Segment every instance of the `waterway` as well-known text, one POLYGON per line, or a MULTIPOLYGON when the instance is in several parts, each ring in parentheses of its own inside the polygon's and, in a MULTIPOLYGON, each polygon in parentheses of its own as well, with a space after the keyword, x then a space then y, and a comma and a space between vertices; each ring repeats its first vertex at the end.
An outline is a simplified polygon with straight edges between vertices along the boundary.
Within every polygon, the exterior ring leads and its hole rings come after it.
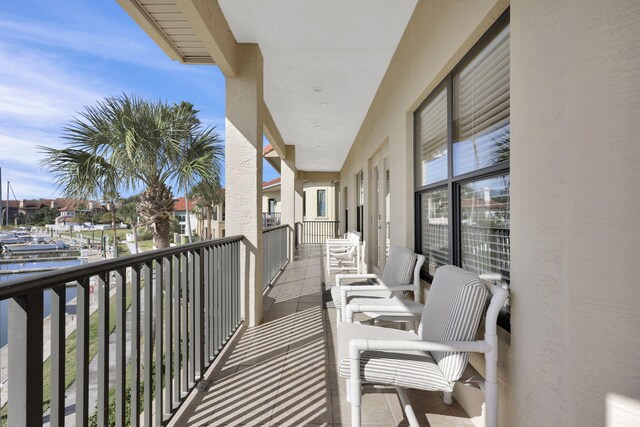
MULTIPOLYGON (((47 260, 47 256, 38 256, 27 262, 0 264, 0 270, 14 270, 34 268, 46 268, 53 267, 57 268, 74 266, 80 264, 84 261, 78 259, 74 260, 52 261, 47 260)), ((8 312, 9 300, 2 300, 0 303, 0 348, 4 347, 7 343, 8 339, 8 312)), ((44 291, 44 304, 43 302, 44 317, 47 317, 51 311, 51 299, 50 290, 44 291)), ((30 274, 0 274, 0 283, 22 277, 28 276, 30 274)), ((76 297, 76 288, 72 286, 66 288, 66 301, 68 302, 76 297)), ((53 254, 58 256, 60 254, 53 254)))

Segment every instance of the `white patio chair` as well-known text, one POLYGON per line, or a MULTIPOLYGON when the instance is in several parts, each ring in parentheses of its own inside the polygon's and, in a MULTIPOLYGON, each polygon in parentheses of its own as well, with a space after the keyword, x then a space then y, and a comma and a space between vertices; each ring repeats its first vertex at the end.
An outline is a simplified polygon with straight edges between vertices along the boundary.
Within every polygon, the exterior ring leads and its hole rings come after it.
MULTIPOLYGON (((414 299, 420 300, 421 293, 420 280, 420 270, 426 258, 422 255, 416 254, 408 248, 400 247, 391 247, 388 258, 381 276, 374 274, 336 274, 336 285, 330 290, 336 309, 338 322, 346 320, 343 308, 355 298, 368 298, 387 299, 393 297, 406 298, 410 290, 414 292, 414 299), (348 284, 343 283, 348 280, 360 282, 348 284)), ((380 320, 395 320, 388 317, 380 320)))
POLYGON ((362 269, 362 257, 364 250, 360 242, 360 233, 350 231, 344 239, 327 239, 326 244, 326 264, 328 273, 331 274, 336 271, 350 271, 360 273, 362 269))
MULTIPOLYGON (((486 409, 486 427, 497 427, 498 403, 497 364, 498 356, 497 317, 508 296, 508 291, 497 285, 482 283, 477 276, 454 266, 443 266, 437 270, 423 310, 418 333, 374 326, 342 322, 338 327, 338 355, 340 376, 347 379, 347 397, 351 404, 351 426, 359 426, 361 422, 361 382, 390 385, 396 388, 410 426, 418 426, 418 421, 407 397, 406 388, 444 392, 444 403, 451 404, 454 384, 461 376, 467 364, 469 352, 485 353, 486 375, 481 387, 485 395, 486 409), (490 302, 485 319, 485 332, 483 340, 475 340, 487 299, 490 294, 490 302)), ((381 310, 386 313, 403 311, 401 301, 392 309, 388 306, 375 306, 373 301, 365 308, 370 311, 381 310)))

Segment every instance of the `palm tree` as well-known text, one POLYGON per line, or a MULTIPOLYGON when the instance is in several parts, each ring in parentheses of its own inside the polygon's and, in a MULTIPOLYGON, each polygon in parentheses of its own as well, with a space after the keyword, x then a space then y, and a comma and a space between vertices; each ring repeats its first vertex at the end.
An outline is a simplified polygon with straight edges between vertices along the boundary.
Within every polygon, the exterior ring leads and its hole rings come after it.
POLYGON ((192 232, 189 208, 189 191, 201 182, 204 186, 219 187, 220 173, 220 161, 224 156, 222 142, 213 128, 201 129, 201 122, 197 116, 198 112, 191 103, 183 102, 173 107, 179 110, 185 115, 185 119, 195 130, 187 134, 185 139, 182 143, 182 150, 179 160, 180 165, 177 174, 178 187, 184 190, 187 234, 189 243, 192 243, 192 232), (206 173, 199 168, 211 166, 216 166, 206 173), (203 151, 207 155, 207 159, 202 158, 203 151), (205 147, 212 147, 210 150, 205 147))
MULTIPOLYGON (((160 248, 169 247, 170 218, 174 209, 174 200, 170 184, 198 181, 215 182, 220 174, 221 149, 218 145, 219 140, 212 128, 202 128, 199 120, 195 122, 193 108, 185 103, 171 106, 162 101, 150 102, 139 98, 123 95, 104 99, 93 107, 88 107, 66 127, 64 136, 75 149, 102 159, 109 165, 109 171, 118 173, 117 188, 125 190, 142 190, 138 204, 138 212, 143 224, 151 228, 155 247, 160 248)), ((66 186, 64 174, 67 166, 60 161, 54 169, 60 186, 66 186)), ((80 173, 81 180, 90 179, 80 173)), ((58 150, 50 150, 49 155, 58 150)))

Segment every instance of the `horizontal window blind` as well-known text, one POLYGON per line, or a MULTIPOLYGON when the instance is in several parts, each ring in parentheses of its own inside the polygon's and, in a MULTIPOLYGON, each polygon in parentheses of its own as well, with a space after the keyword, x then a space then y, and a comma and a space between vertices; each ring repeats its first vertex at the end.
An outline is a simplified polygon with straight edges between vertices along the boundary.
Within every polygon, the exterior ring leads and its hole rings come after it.
POLYGON ((443 180, 447 178, 447 88, 442 88, 428 103, 421 107, 415 116, 416 124, 416 139, 419 145, 418 162, 417 168, 420 172, 420 176, 417 177, 419 186, 429 184, 443 180))
POLYGON ((454 175, 465 173, 505 161, 509 159, 510 127, 510 81, 509 58, 509 27, 508 25, 453 76, 454 93, 454 175))
POLYGON ((448 198, 448 191, 444 189, 427 192, 421 195, 421 252, 426 258, 425 263, 423 268, 429 275, 433 276, 437 267, 448 264, 449 254, 449 245, 448 230, 449 226, 448 209, 449 205, 448 198))
POLYGON ((460 199, 462 219, 461 232, 461 240, 462 268, 479 274, 482 279, 492 282, 506 285, 510 283, 510 179, 508 174, 464 184, 461 186, 460 199))

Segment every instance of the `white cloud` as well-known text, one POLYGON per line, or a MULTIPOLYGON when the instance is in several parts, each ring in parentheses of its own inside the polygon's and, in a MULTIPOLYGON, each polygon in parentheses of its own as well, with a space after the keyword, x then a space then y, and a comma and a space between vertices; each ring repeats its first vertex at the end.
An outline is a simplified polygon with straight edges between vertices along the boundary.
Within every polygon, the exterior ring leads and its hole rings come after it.
POLYGON ((14 40, 23 45, 27 43, 36 46, 69 49, 97 58, 120 61, 150 67, 192 73, 204 73, 204 69, 200 67, 185 67, 176 61, 169 60, 164 52, 144 33, 145 40, 139 36, 142 31, 137 26, 135 31, 112 22, 102 24, 102 28, 96 26, 89 31, 53 25, 46 21, 27 21, 13 17, 9 19, 0 19, 0 40, 14 40))
POLYGON ((87 77, 74 70, 57 57, 41 52, 24 52, 0 43, 0 123, 5 122, 19 123, 40 129, 59 125, 69 119, 71 115, 80 110, 84 105, 91 104, 109 92, 103 83, 87 77))
POLYGON ((49 176, 38 170, 31 169, 21 164, 13 164, 2 167, 2 177, 3 199, 6 199, 6 185, 7 181, 11 181, 11 188, 10 199, 13 200, 15 196, 18 200, 25 199, 51 198, 60 196, 60 192, 56 191, 56 187, 49 176))

